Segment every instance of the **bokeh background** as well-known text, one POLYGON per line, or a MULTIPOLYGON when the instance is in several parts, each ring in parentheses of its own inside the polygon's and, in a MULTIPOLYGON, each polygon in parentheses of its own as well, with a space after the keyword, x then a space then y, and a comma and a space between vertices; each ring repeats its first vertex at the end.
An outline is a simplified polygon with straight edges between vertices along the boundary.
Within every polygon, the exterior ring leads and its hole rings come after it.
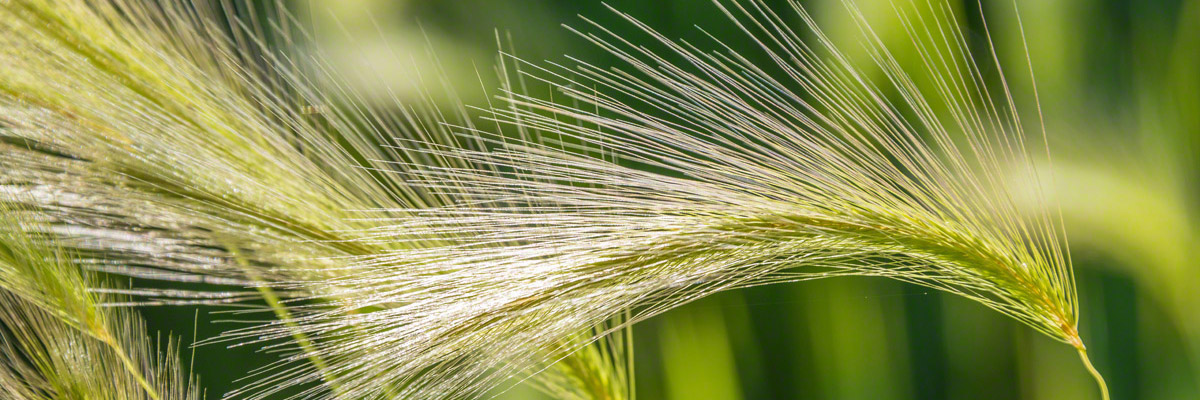
MULTIPOLYGON (((1048 190, 1061 206, 1069 234, 1081 306, 1081 330, 1094 363, 1107 377, 1114 399, 1200 399, 1200 172, 1200 1, 1194 0, 948 0, 976 45, 987 36, 977 15, 986 14, 1001 62, 1018 70, 1027 63, 1012 5, 1019 9, 1038 82, 1054 163, 1038 167, 1056 179, 1048 190)), ((637 392, 640 399, 1093 399, 1099 395, 1073 350, 978 304, 918 286, 874 278, 839 278, 724 292, 671 311, 635 327, 637 392)), ((322 66, 348 78, 378 108, 429 100, 450 107, 458 101, 483 107, 496 94, 498 45, 529 61, 562 60, 565 53, 601 66, 620 65, 559 25, 582 25, 579 14, 621 33, 634 31, 598 0, 303 0, 283 4, 313 35, 304 45, 323 50, 322 66), (455 90, 426 90, 432 80, 455 90)), ((607 0, 608 5, 634 16, 670 37, 708 43, 696 25, 734 46, 752 50, 751 43, 706 0, 607 0)), ((253 378, 252 370, 275 358, 249 349, 207 345, 185 355, 213 399, 253 378)), ((209 323, 232 318, 229 309, 178 307, 143 310, 152 327, 188 339, 209 337, 236 324, 209 323)), ((854 27, 837 0, 801 0, 832 37, 853 46, 854 27)), ((858 0, 858 5, 887 40, 907 40, 888 0, 858 0)), ((498 395, 505 399, 540 399, 538 392, 519 386, 498 395)), ((249 15, 249 7, 230 2, 234 14, 249 15)), ((783 11, 787 0, 766 2, 783 11)))

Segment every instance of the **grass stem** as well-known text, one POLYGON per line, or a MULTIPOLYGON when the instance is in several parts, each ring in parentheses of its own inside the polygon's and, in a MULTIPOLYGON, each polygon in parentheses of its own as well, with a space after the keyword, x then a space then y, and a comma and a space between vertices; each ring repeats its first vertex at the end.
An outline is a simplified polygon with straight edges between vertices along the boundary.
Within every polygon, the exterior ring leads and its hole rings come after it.
MULTIPOLYGON (((276 293, 264 284, 256 286, 256 290, 271 309, 279 320, 292 330, 292 337, 321 376, 332 392, 337 394, 338 390, 333 380, 327 363, 319 356, 313 343, 299 328, 288 309, 284 306, 276 293)), ((235 247, 226 243, 226 247, 240 267, 244 269, 249 277, 257 283, 264 283, 251 270, 248 262, 235 247)))
POLYGON ((141 371, 127 355, 124 348, 120 345, 114 337, 105 330, 100 337, 100 340, 111 348, 112 350, 120 360, 125 368, 130 374, 146 392, 146 395, 153 400, 161 400, 160 396, 143 375, 141 371))
POLYGON ((1099 387, 1101 394, 1103 400, 1110 400, 1109 392, 1105 381, 1099 372, 1093 365, 1089 358, 1085 349, 1079 347, 1078 351, 1082 361, 1089 372, 1096 381, 1099 387))

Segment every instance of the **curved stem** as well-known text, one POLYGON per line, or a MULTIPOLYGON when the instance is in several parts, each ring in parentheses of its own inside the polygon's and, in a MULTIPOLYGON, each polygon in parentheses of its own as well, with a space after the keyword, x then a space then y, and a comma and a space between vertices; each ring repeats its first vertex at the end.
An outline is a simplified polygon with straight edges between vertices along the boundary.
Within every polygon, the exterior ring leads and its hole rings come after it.
POLYGON ((160 396, 147 380, 142 371, 125 352, 125 349, 110 335, 104 331, 100 340, 105 344, 109 346, 122 363, 125 368, 135 379, 142 388, 146 391, 146 395, 153 400, 161 400, 160 396))
POLYGON ((222 241, 238 265, 243 269, 249 279, 261 285, 255 286, 260 295, 277 317, 288 328, 292 330, 293 339, 335 395, 339 394, 339 389, 334 382, 334 375, 330 372, 328 364, 321 358, 310 338, 301 331, 289 311, 277 295, 254 271, 251 267, 248 260, 244 258, 236 246, 222 241))
POLYGON ((1094 367, 1089 358, 1085 349, 1079 347, 1078 351, 1083 362, 1086 368, 1096 381, 1099 387, 1101 394, 1103 400, 1110 400, 1109 392, 1105 381, 1099 371, 1094 367))

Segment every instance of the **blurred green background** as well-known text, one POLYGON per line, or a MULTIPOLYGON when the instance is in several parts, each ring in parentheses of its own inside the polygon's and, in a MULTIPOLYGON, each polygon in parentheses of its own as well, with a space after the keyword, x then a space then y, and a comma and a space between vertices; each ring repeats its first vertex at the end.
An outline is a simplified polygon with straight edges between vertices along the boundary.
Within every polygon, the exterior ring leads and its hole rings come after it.
MULTIPOLYGON (((1114 399, 1200 399, 1200 238, 1200 149, 1200 0, 1017 0, 1038 82, 1055 163, 1038 167, 1056 179, 1048 191, 1060 203, 1067 224, 1081 305, 1081 330, 1094 362, 1108 380, 1114 399)), ((840 278, 724 292, 676 309, 635 327, 637 390, 640 399, 1095 399, 1099 395, 1073 350, 976 303, 909 284, 874 278, 840 278)), ((377 107, 394 106, 393 93, 401 101, 423 101, 417 74, 440 69, 462 102, 483 106, 495 92, 497 29, 505 45, 527 61, 562 60, 565 53, 602 66, 620 65, 559 25, 582 25, 577 13, 621 32, 634 32, 597 0, 360 0, 335 2, 303 1, 285 4, 315 34, 312 45, 324 49, 328 67, 349 77, 362 77, 358 90, 378 101, 377 107)), ((669 36, 707 44, 697 24, 735 48, 752 46, 707 0, 607 0, 612 7, 627 12, 669 36)), ((1019 71, 1026 63, 1011 1, 951 1, 973 40, 985 38, 978 16, 982 5, 1002 63, 1019 71)), ((198 349, 191 361, 213 399, 253 378, 250 372, 275 358, 248 348, 225 349, 212 344, 198 349)), ((239 324, 207 322, 232 318, 216 309, 154 308, 143 311, 154 328, 184 336, 208 337, 239 324)), ((802 1, 835 39, 852 40, 853 28, 838 0, 802 1)), ((887 40, 906 40, 888 0, 858 0, 859 5, 887 40)), ((540 394, 520 386, 500 395, 506 399, 540 399, 540 394)), ((767 1, 780 11, 787 1, 767 1)), ((454 99, 434 98, 448 106, 454 99)))

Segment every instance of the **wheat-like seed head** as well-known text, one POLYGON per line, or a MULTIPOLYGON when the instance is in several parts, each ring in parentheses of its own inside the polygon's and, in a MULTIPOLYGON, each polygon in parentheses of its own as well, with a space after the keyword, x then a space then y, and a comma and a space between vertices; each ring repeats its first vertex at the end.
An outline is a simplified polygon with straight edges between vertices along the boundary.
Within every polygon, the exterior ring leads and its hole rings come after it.
POLYGON ((116 399, 199 400, 203 395, 191 377, 184 372, 175 353, 177 346, 170 338, 165 348, 156 348, 137 313, 126 310, 101 307, 105 296, 96 294, 89 290, 100 286, 73 262, 70 252, 57 246, 55 239, 46 234, 46 226, 31 219, 27 211, 5 201, 0 203, 0 392, 7 400, 76 399, 116 399))
POLYGON ((939 3, 901 4, 896 7, 917 55, 916 67, 899 62, 850 2, 847 17, 859 22, 869 66, 843 55, 796 2, 785 14, 754 0, 717 3, 721 10, 760 47, 739 54, 715 39, 716 52, 666 38, 623 13, 657 51, 594 24, 576 33, 626 62, 623 68, 607 69, 576 61, 574 66, 536 66, 508 56, 500 73, 514 81, 502 96, 506 104, 483 112, 498 128, 445 120, 461 111, 411 107, 392 114, 355 106, 337 107, 288 59, 263 50, 267 43, 221 29, 212 16, 189 6, 5 0, 0 11, 0 91, 0 121, 5 127, 4 189, 33 197, 72 234, 86 236, 75 245, 125 262, 93 266, 108 272, 181 281, 206 281, 257 289, 220 292, 133 291, 164 303, 238 301, 263 295, 281 320, 230 332, 216 340, 258 344, 291 338, 299 347, 263 371, 262 379, 228 396, 265 398, 290 385, 321 382, 298 398, 451 398, 481 394, 509 377, 545 370, 544 389, 567 396, 619 397, 622 376, 608 350, 579 349, 622 325, 595 330, 628 309, 631 324, 719 290, 837 276, 885 276, 964 295, 1081 350, 1074 285, 1057 216, 1018 214, 1004 167, 1030 164, 1035 157, 1002 70, 991 50, 971 47, 947 7, 939 3), (558 101, 536 97, 530 87, 549 87, 558 101), (883 72, 879 82, 862 72, 868 66, 883 72))
MULTIPOLYGON (((758 1, 722 3, 722 10, 760 45, 765 65, 727 48, 709 54, 688 43, 669 40, 628 16, 665 53, 612 34, 597 23, 581 35, 628 63, 625 69, 604 69, 580 62, 574 67, 542 68, 516 61, 519 78, 543 83, 576 103, 568 106, 514 88, 505 96, 512 108, 493 110, 495 120, 515 127, 520 136, 492 136, 497 150, 434 149, 436 155, 468 161, 470 168, 426 168, 414 174, 461 203, 436 209, 388 211, 406 216, 382 221, 363 242, 413 242, 415 248, 359 258, 363 273, 340 284, 373 299, 399 300, 378 325, 397 340, 377 349, 378 358, 357 359, 362 371, 386 358, 430 357, 418 371, 361 375, 364 382, 394 373, 417 380, 410 387, 442 393, 501 378, 522 364, 478 365, 471 353, 544 354, 563 333, 603 321, 621 309, 633 308, 635 322, 717 290, 843 275, 887 276, 963 295, 1004 313, 1052 337, 1081 349, 1073 280, 1058 221, 1052 214, 1025 219, 1014 207, 1006 166, 1029 165, 1034 156, 1003 74, 985 75, 947 9, 925 4, 899 5, 896 12, 911 15, 905 27, 919 54, 919 69, 904 68, 865 24, 861 26, 869 55, 887 79, 873 83, 827 39, 802 7, 792 9, 809 40, 758 1), (933 85, 917 86, 917 74, 933 85)), ((861 18, 853 4, 848 4, 851 18, 861 18)), ((352 324, 371 324, 370 314, 352 324)), ((350 340, 347 349, 368 345, 350 340)), ((341 316, 319 322, 337 324, 341 316)), ((994 62, 988 47, 983 58, 994 62)))

